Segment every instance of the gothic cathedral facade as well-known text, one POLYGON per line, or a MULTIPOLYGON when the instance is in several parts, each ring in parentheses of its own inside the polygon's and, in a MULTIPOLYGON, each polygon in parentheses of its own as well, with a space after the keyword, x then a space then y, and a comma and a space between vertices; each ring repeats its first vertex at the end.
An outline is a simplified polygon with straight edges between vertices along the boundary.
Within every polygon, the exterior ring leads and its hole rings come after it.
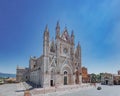
MULTIPOLYGON (((81 65, 81 47, 79 43, 78 44, 76 48, 75 47, 74 39, 75 39, 74 33, 73 30, 70 36, 66 27, 65 28, 61 35, 59 22, 57 22, 56 28, 56 32, 55 40, 50 41, 50 36, 48 28, 48 26, 46 26, 43 37, 43 55, 42 55, 38 58, 34 57, 30 57, 29 64, 29 68, 27 68, 28 71, 24 71, 26 72, 24 74, 19 76, 21 68, 17 68, 17 80, 20 81, 22 81, 18 79, 20 78, 24 78, 24 80, 29 81, 33 83, 41 86, 42 87, 58 86, 65 85, 81 84, 82 83, 81 70, 82 72, 81 65), (21 76, 23 77, 20 77, 21 76)), ((26 68, 24 69, 26 70, 26 68)))

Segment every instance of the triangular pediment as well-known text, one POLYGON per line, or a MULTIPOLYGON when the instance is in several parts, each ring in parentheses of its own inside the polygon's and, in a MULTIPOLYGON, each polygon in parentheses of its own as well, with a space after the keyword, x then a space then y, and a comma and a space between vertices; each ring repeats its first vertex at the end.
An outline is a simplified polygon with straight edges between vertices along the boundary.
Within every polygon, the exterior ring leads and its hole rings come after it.
POLYGON ((51 65, 51 67, 56 67, 55 61, 55 59, 51 65))
POLYGON ((53 40, 50 45, 50 52, 55 52, 55 45, 54 40, 53 40))
POLYGON ((61 38, 66 41, 70 41, 70 39, 67 29, 65 28, 64 32, 62 34, 61 38))

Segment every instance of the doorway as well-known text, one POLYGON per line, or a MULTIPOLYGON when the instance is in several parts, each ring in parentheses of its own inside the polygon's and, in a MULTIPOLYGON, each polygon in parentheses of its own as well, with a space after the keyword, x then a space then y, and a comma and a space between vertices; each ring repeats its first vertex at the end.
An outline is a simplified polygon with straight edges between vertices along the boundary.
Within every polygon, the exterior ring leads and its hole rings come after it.
POLYGON ((114 85, 117 85, 117 83, 115 79, 114 81, 114 85))
POLYGON ((118 85, 120 85, 120 79, 118 82, 118 85))
POLYGON ((106 85, 108 85, 108 80, 105 81, 106 85))
POLYGON ((67 85, 67 76, 64 76, 64 85, 67 85))
POLYGON ((50 85, 53 86, 54 86, 53 81, 54 80, 50 80, 50 85))

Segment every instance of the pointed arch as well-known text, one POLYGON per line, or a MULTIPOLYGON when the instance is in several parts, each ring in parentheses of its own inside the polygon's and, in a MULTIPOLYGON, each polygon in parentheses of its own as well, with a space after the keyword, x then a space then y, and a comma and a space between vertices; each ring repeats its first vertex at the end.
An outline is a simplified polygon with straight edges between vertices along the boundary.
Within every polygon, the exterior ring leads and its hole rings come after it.
POLYGON ((64 72, 65 69, 69 74, 72 74, 73 73, 71 68, 68 64, 64 64, 61 68, 60 73, 63 74, 64 72))
POLYGON ((64 64, 61 69, 60 72, 62 76, 63 80, 61 81, 63 81, 63 85, 65 85, 72 84, 73 78, 72 77, 73 73, 71 68, 68 64, 64 64))

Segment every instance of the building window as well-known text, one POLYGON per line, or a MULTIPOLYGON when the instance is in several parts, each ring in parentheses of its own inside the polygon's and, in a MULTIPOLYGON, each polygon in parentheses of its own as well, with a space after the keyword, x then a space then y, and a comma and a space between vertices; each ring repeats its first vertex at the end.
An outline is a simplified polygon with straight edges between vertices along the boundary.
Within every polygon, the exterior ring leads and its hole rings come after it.
POLYGON ((37 65, 34 65, 34 69, 36 66, 37 65))
POLYGON ((67 73, 67 71, 64 71, 64 75, 68 74, 67 73))

